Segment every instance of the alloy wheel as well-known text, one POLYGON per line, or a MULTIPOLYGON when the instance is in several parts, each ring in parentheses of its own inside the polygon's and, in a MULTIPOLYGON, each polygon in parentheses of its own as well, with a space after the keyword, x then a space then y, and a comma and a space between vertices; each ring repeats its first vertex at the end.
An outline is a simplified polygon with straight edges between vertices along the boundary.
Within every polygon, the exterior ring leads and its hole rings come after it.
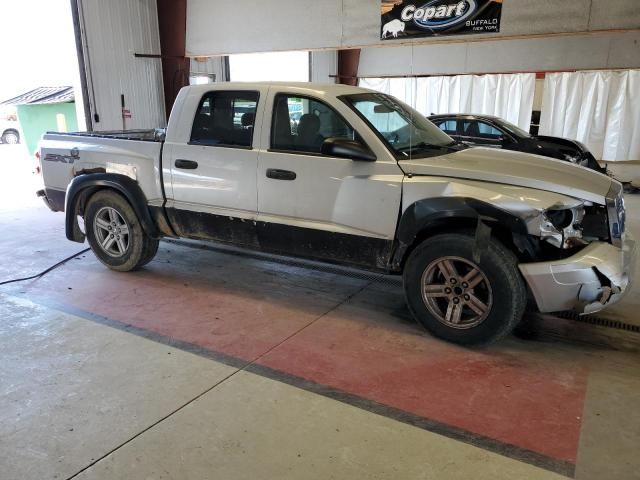
POLYGON ((121 257, 126 253, 129 247, 129 227, 123 217, 118 211, 111 207, 104 207, 99 210, 95 216, 93 224, 94 232, 96 238, 101 249, 111 257, 121 257))
POLYGON ((429 312, 439 321, 449 327, 457 329, 468 329, 477 326, 487 318, 493 303, 493 294, 489 281, 478 265, 464 258, 449 256, 439 258, 429 264, 422 275, 421 284, 422 298, 429 312))

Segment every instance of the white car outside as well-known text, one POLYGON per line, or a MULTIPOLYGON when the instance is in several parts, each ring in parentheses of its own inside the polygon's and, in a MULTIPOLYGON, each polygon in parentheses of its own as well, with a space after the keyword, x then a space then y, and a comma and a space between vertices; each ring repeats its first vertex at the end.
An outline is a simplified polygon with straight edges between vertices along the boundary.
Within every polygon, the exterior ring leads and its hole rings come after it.
POLYGON ((20 132, 19 123, 15 120, 11 120, 0 118, 0 143, 9 144, 16 144, 20 142, 20 132))

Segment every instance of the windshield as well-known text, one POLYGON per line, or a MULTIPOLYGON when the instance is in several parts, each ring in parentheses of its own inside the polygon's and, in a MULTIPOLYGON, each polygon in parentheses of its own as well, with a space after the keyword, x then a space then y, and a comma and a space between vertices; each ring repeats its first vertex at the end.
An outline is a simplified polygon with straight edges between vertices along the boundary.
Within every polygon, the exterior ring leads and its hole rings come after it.
POLYGON ((377 93, 364 93, 344 96, 340 98, 357 112, 384 141, 397 158, 418 158, 435 154, 443 154, 442 149, 446 150, 456 144, 453 139, 415 110, 388 95, 377 93))
POLYGON ((497 118, 496 123, 503 128, 513 135, 524 138, 528 138, 532 135, 519 127, 501 118, 497 118))

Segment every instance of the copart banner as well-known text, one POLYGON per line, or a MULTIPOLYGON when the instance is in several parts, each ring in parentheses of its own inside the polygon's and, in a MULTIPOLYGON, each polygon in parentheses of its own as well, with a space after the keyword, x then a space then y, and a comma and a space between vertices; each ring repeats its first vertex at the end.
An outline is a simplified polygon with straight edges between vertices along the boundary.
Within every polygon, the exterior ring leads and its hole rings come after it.
POLYGON ((500 31, 500 24, 502 5, 502 0, 381 0, 381 39, 385 40, 416 37, 488 33, 495 33, 500 31))

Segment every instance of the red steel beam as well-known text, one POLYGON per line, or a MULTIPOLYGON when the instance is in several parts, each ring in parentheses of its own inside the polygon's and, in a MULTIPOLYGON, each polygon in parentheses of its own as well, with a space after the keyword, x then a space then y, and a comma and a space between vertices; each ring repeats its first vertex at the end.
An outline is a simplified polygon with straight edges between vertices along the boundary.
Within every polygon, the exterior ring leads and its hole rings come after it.
POLYGON ((357 86, 358 78, 358 69, 361 49, 349 49, 347 50, 338 50, 338 60, 337 83, 348 85, 357 86))
POLYGON ((187 0, 157 0, 157 5, 161 50, 166 114, 167 120, 179 90, 184 86, 188 85, 189 79, 190 60, 185 57, 186 49, 186 20, 187 0))

